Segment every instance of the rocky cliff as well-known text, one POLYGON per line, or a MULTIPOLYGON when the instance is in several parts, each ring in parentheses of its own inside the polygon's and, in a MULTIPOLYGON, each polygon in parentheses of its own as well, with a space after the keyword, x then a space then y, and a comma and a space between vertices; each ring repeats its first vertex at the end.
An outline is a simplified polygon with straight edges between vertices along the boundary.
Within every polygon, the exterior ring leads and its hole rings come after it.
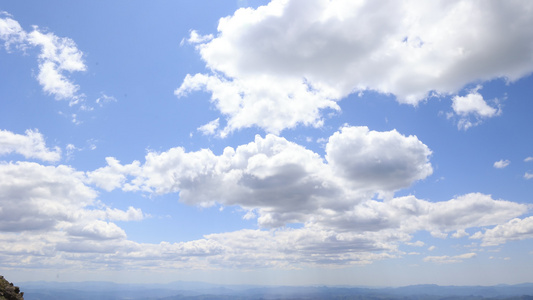
POLYGON ((0 300, 24 300, 23 295, 24 293, 20 291, 19 287, 15 286, 4 278, 3 276, 0 276, 0 300))

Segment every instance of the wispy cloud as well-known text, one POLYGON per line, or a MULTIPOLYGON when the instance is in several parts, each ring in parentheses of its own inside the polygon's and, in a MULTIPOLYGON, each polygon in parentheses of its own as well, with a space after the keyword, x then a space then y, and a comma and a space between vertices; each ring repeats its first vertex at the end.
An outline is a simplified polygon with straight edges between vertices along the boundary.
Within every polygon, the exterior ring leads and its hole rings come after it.
POLYGON ((502 160, 504 159, 494 162, 493 167, 496 168, 501 169, 507 167, 510 163, 510 161, 508 160, 502 160))
POLYGON ((464 254, 453 256, 428 256, 424 258, 425 263, 426 262, 431 262, 440 264, 457 263, 461 262, 466 259, 470 259, 477 256, 477 254, 475 253, 466 253, 464 254))
POLYGON ((39 67, 37 78, 45 93, 52 95, 59 100, 68 100, 71 106, 83 100, 84 95, 79 93, 79 86, 68 77, 68 73, 85 71, 87 68, 83 60, 83 54, 77 47, 73 40, 59 37, 52 33, 43 33, 37 26, 33 26, 33 30, 29 32, 23 30, 19 23, 8 15, 0 19, 0 38, 4 41, 6 49, 13 45, 18 48, 35 47, 40 47, 41 51, 38 57, 39 67))

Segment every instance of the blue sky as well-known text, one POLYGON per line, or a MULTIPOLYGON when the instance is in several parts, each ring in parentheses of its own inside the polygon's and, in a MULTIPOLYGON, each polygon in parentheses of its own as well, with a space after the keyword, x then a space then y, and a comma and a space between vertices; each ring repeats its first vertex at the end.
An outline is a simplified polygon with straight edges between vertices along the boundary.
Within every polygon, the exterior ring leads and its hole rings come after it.
POLYGON ((359 1, 248 1, 208 1, 18 2, 0 0, 0 272, 15 281, 46 280, 74 281, 101 280, 128 282, 195 280, 221 283, 395 285, 426 283, 447 284, 490 284, 531 282, 533 243, 533 143, 531 139, 533 68, 533 5, 527 1, 359 1))

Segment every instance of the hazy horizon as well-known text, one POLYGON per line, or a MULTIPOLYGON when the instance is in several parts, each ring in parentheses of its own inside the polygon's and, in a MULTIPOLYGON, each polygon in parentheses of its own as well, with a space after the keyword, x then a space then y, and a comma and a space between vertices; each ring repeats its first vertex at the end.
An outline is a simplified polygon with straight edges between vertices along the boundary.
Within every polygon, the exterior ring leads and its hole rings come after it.
POLYGON ((0 0, 0 273, 13 282, 44 281, 109 281, 121 283, 160 283, 178 281, 196 281, 220 284, 394 286, 422 284, 455 285, 491 285, 533 282, 533 98, 533 1, 345 1, 337 0, 137 1, 84 2, 0 0))

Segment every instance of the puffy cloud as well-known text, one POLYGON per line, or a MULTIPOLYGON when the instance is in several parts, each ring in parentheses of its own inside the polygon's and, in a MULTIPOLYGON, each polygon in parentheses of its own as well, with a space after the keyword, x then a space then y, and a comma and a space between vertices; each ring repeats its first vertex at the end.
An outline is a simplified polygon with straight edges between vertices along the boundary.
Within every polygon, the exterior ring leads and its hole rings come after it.
POLYGON ((528 162, 533 161, 533 157, 528 157, 524 159, 524 162, 528 162))
POLYGON ((340 231, 381 231, 391 229, 411 233, 422 230, 430 232, 434 237, 447 238, 447 232, 456 231, 461 231, 467 228, 500 224, 512 218, 522 215, 528 211, 528 206, 504 200, 493 200, 491 196, 477 193, 471 193, 446 201, 434 202, 418 199, 414 196, 398 197, 384 202, 373 200, 364 201, 346 210, 328 211, 315 215, 315 221, 340 231))
MULTIPOLYGON (((371 199, 371 194, 359 192, 350 185, 343 186, 342 181, 317 154, 281 138, 270 135, 234 149, 228 148, 219 157, 206 150, 186 153, 182 148, 175 148, 163 153, 149 153, 143 165, 133 164, 123 166, 115 159, 108 159, 109 165, 96 171, 96 175, 76 171, 67 166, 48 167, 26 162, 0 165, 0 256, 4 266, 30 267, 38 265, 70 263, 92 268, 198 268, 229 267, 242 269, 260 267, 299 268, 304 266, 366 264, 375 261, 399 256, 399 244, 425 245, 422 241, 411 242, 412 234, 421 230, 436 232, 463 232, 465 228, 498 225, 527 211, 527 206, 501 200, 493 200, 489 195, 469 194, 447 201, 433 202, 417 199, 413 196, 401 197, 380 201, 371 199), (266 226, 276 227, 288 222, 301 222, 303 227, 295 229, 284 227, 266 230, 241 230, 207 235, 202 239, 177 243, 162 242, 158 244, 137 243, 127 240, 126 232, 111 221, 142 220, 145 216, 141 210, 131 207, 124 211, 110 208, 96 202, 96 192, 84 185, 107 172, 114 174, 109 181, 115 182, 110 186, 121 186, 126 189, 160 193, 180 192, 181 201, 194 205, 209 205, 214 199, 226 205, 237 205, 258 214, 258 224, 266 226), (31 257, 29 261, 21 262, 18 257, 31 257), (295 188, 295 194, 286 194, 295 188)), ((463 256, 426 258, 439 263, 452 262, 467 258, 463 256)))
POLYGON ((87 224, 78 225, 69 227, 66 231, 72 236, 98 240, 113 239, 121 239, 126 237, 126 233, 114 223, 110 223, 99 220, 95 220, 87 224))
POLYGON ((84 174, 64 165, 57 166, 43 166, 39 164, 30 162, 18 162, 16 163, 0 163, 0 231, 17 233, 24 232, 52 232, 65 230, 69 235, 96 238, 118 238, 123 236, 123 231, 114 224, 105 222, 102 220, 119 220, 123 221, 140 220, 145 217, 141 210, 131 207, 126 211, 104 207, 98 208, 96 200, 97 193, 86 185, 84 174))
MULTIPOLYGON (((141 190, 160 194, 179 192, 181 201, 188 204, 208 206, 216 202, 226 205, 238 205, 248 210, 254 210, 258 215, 258 221, 262 226, 275 227, 292 222, 305 222, 319 211, 351 211, 354 205, 370 198, 376 193, 389 192, 405 187, 430 175, 432 170, 429 160, 430 150, 414 136, 406 137, 395 131, 385 132, 370 131, 365 127, 345 127, 331 137, 326 148, 326 162, 317 154, 283 138, 268 134, 264 139, 256 135, 255 141, 235 148, 227 147, 221 156, 214 155, 210 150, 187 152, 182 148, 174 148, 162 153, 149 152, 143 165, 136 162, 122 167, 114 158, 108 158, 108 166, 87 174, 93 182, 109 190, 120 186, 126 190, 141 190)), ((364 209, 359 207, 353 213, 363 213, 364 209)))
POLYGON ((470 259, 475 257, 478 255, 475 253, 467 253, 463 254, 454 256, 428 256, 424 258, 425 263, 426 262, 431 262, 441 264, 453 263, 457 263, 461 262, 465 259, 470 259))
POLYGON ((524 178, 528 180, 533 178, 533 173, 526 172, 524 175, 524 178))
POLYGON ((480 124, 484 119, 493 117, 498 115, 502 112, 499 108, 497 109, 488 105, 481 94, 477 93, 481 86, 478 86, 465 96, 454 96, 452 99, 452 107, 454 111, 459 117, 458 128, 465 130, 473 126, 480 124))
POLYGON ((395 131, 381 132, 371 131, 364 127, 345 127, 331 136, 326 147, 326 159, 322 159, 318 154, 283 138, 270 135, 263 137, 257 136, 253 142, 234 148, 228 147, 218 156, 206 149, 188 153, 182 148, 174 148, 161 153, 149 152, 143 165, 138 162, 122 166, 114 158, 108 158, 108 166, 87 174, 94 184, 96 177, 101 177, 100 184, 110 190, 120 187, 124 190, 161 194, 178 193, 181 202, 191 205, 209 206, 217 203, 230 206, 237 205, 245 210, 247 219, 256 218, 259 226, 275 228, 291 223, 313 224, 339 232, 384 232, 392 230, 409 234, 421 230, 429 231, 432 235, 446 238, 449 232, 456 231, 455 236, 460 236, 465 228, 496 225, 526 213, 528 209, 526 205, 503 200, 495 200, 489 195, 474 193, 463 195, 447 201, 435 202, 418 199, 413 196, 393 197, 394 192, 430 175, 432 170, 429 158, 431 151, 414 136, 404 136, 395 131), (383 201, 373 199, 375 194, 389 193, 383 201))
POLYGON ((527 205, 517 203, 503 200, 495 200, 489 195, 478 193, 470 193, 448 201, 431 203, 430 214, 422 217, 423 221, 439 229, 447 231, 458 230, 471 227, 476 227, 500 224, 512 218, 523 214, 528 211, 527 205))
POLYGON ((456 96, 452 98, 453 103, 452 107, 457 114, 463 116, 467 116, 471 114, 476 115, 480 117, 492 117, 498 114, 498 110, 488 105, 483 98, 483 96, 476 91, 481 87, 477 87, 474 91, 465 96, 456 96))
MULTIPOLYGON (((32 267, 38 265, 65 263, 89 268, 211 268, 215 267, 248 268, 264 267, 299 268, 304 266, 365 264, 402 255, 398 245, 425 246, 421 241, 412 242, 412 235, 419 231, 427 231, 434 235, 458 237, 465 236, 467 228, 494 226, 494 230, 506 222, 527 212, 527 205, 494 199, 489 195, 475 193, 463 195, 447 201, 432 202, 411 196, 392 197, 394 191, 429 176, 432 170, 429 162, 430 150, 414 136, 404 136, 395 131, 377 132, 364 127, 345 127, 332 135, 328 141, 325 158, 301 146, 274 135, 256 136, 254 141, 235 148, 227 147, 221 155, 215 155, 209 150, 187 152, 182 148, 173 148, 161 153, 149 152, 142 164, 137 161, 124 165, 114 158, 107 158, 107 165, 91 172, 79 172, 67 166, 45 166, 28 162, 0 164, 0 256, 4 266, 32 267), (158 194, 179 193, 180 201, 190 205, 210 206, 215 203, 242 208, 248 218, 256 218, 259 225, 270 229, 246 230, 205 235, 202 239, 177 243, 162 242, 158 244, 138 243, 127 239, 126 232, 113 222, 141 220, 147 217, 140 209, 129 207, 126 211, 109 207, 95 200, 97 195, 88 182, 110 191, 117 188, 158 194), (375 194, 384 190, 391 195, 383 200, 374 199, 375 194), (386 182, 374 175, 380 172, 393 173, 386 182), (294 229, 282 226, 289 223, 299 223, 302 227, 294 229), (348 160, 340 155, 343 151, 351 155, 348 160), (31 257, 22 264, 19 257, 31 257), (376 177, 374 184, 366 177, 376 177), (351 169, 363 169, 358 174, 351 169)), ((468 258, 466 254, 457 256, 430 256, 425 261, 442 263, 455 262, 468 258)), ((489 241, 491 230, 471 236, 489 241)), ((521 231, 516 228, 517 235, 510 235, 508 239, 529 238, 528 232, 518 237, 521 231)))
POLYGON ((466 236, 470 236, 469 235, 464 229, 460 229, 458 230, 453 234, 452 235, 453 238, 461 238, 466 236))
POLYGON ((39 57, 39 71, 37 78, 44 91, 48 94, 54 95, 56 99, 60 100, 64 99, 69 100, 71 105, 76 103, 84 97, 78 93, 79 86, 75 84, 69 79, 67 74, 78 71, 85 71, 87 68, 83 60, 83 53, 77 47, 73 40, 59 37, 51 33, 44 33, 35 25, 30 33, 23 30, 17 21, 9 17, 0 18, 0 39, 4 40, 6 49, 12 44, 20 48, 32 46, 42 48, 39 57))
POLYGON ((219 132, 223 138, 230 133, 241 128, 257 126, 271 133, 277 134, 284 129, 302 125, 320 127, 323 123, 319 110, 328 108, 335 110, 340 109, 334 101, 330 100, 331 96, 326 93, 311 86, 303 80, 297 82, 281 77, 276 78, 264 75, 232 80, 216 75, 210 76, 202 74, 197 74, 193 76, 187 75, 182 84, 174 93, 179 97, 183 97, 192 91, 203 90, 212 93, 211 100, 220 112, 228 118, 226 126, 219 132))
POLYGON ((0 259, 3 267, 15 267, 19 268, 46 267, 52 265, 62 265, 65 269, 72 265, 79 265, 87 261, 86 266, 91 267, 95 264, 105 265, 105 262, 112 263, 104 255, 132 251, 136 243, 127 240, 125 231, 112 221, 138 221, 148 217, 139 208, 129 207, 126 211, 108 207, 98 201, 96 191, 86 185, 87 179, 84 173, 67 166, 45 166, 32 162, 7 163, 0 163, 0 259))
POLYGON ((0 130, 0 155, 3 155, 11 153, 17 153, 22 155, 27 158, 36 158, 45 161, 55 162, 61 158, 61 151, 57 146, 52 150, 47 148, 42 134, 37 130, 26 130, 25 135, 16 134, 6 130, 0 130))
POLYGON ((44 230, 53 228, 61 221, 71 221, 75 219, 77 214, 86 206, 91 205, 97 195, 94 191, 83 184, 83 175, 66 166, 43 166, 35 163, 26 162, 0 163, 0 208, 0 230, 15 232, 27 230, 44 230))
POLYGON ((367 127, 344 127, 341 131, 332 135, 326 147, 326 157, 334 172, 354 183, 361 189, 367 187, 377 190, 389 191, 407 187, 414 182, 425 178, 433 173, 429 158, 431 151, 415 136, 405 137, 395 130, 387 132, 370 131, 367 127))
POLYGON ((470 238, 478 239, 482 239, 482 246, 494 246, 506 243, 507 241, 528 239, 533 238, 533 217, 528 217, 523 219, 515 218, 511 220, 506 223, 498 225, 491 229, 487 229, 484 233, 478 232, 470 238))
POLYGON ((493 166, 496 168, 501 169, 507 167, 510 163, 510 161, 508 160, 500 160, 495 162, 494 162, 493 166))
MULTIPOLYGON (((231 16, 220 19, 217 36, 202 43, 200 38, 195 38, 196 47, 211 73, 188 75, 176 92, 179 97, 192 90, 204 90, 210 93, 217 108, 227 117, 228 123, 224 129, 226 133, 245 127, 257 126, 274 133, 298 125, 321 126, 321 110, 338 108, 335 102, 352 93, 368 90, 395 95, 398 101, 415 105, 430 95, 446 95, 456 93, 470 83, 499 78, 513 81, 533 72, 533 47, 530 42, 533 37, 531 30, 533 5, 530 1, 434 1, 422 4, 418 1, 377 1, 275 0, 256 9, 242 7, 231 16)), ((478 94, 454 99, 457 114, 472 114, 486 118, 497 114, 498 110, 488 106, 478 94)), ((465 129, 470 121, 466 120, 461 127, 465 129)))
POLYGON ((107 166, 87 173, 88 181, 93 184, 107 191, 110 191, 116 188, 122 187, 127 178, 126 175, 131 174, 138 174, 139 168, 140 163, 136 161, 131 164, 125 166, 121 165, 119 161, 111 157, 106 157, 107 166))
POLYGON ((132 206, 128 207, 127 211, 116 209, 107 208, 105 212, 105 217, 102 218, 104 219, 116 221, 139 221, 144 219, 147 215, 144 214, 141 209, 132 207, 130 207, 132 206))

